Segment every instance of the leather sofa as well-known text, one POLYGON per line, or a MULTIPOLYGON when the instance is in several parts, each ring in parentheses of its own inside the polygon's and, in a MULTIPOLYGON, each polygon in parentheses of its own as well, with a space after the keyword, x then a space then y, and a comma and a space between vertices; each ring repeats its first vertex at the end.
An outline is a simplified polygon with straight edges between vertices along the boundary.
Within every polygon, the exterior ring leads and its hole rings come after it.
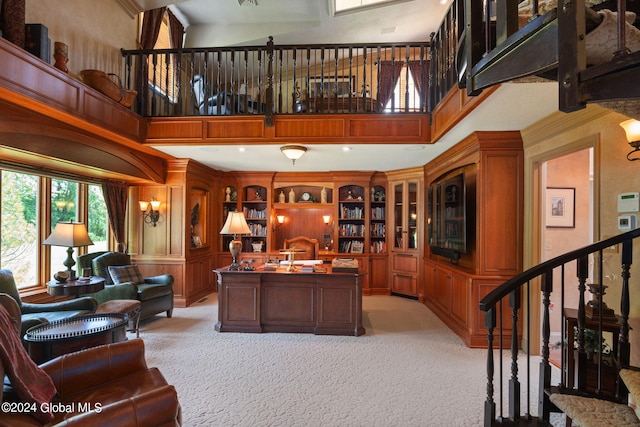
POLYGON ((131 260, 129 254, 107 251, 86 254, 78 257, 77 261, 80 272, 84 268, 92 268, 92 274, 105 278, 105 289, 91 295, 101 303, 111 299, 127 299, 126 291, 119 287, 124 285, 135 286, 135 296, 141 303, 141 309, 140 320, 151 317, 159 313, 166 312, 167 317, 171 317, 173 309, 173 275, 165 274, 149 277, 144 277, 140 283, 122 283, 115 285, 109 272, 109 266, 120 266, 131 265, 131 260))
POLYGON ((24 336, 27 329, 45 322, 50 322, 61 320, 95 312, 99 304, 93 298, 85 297, 69 300, 57 302, 40 304, 23 302, 18 291, 13 274, 10 270, 2 269, 0 272, 0 293, 4 293, 10 295, 15 301, 21 312, 21 336, 24 336))
MULTIPOLYGON (((180 426, 182 421, 181 409, 175 388, 169 385, 159 370, 147 366, 144 353, 144 343, 140 338, 92 348, 58 357, 41 365, 41 369, 50 377, 57 392, 53 398, 50 407, 55 409, 53 422, 44 424, 28 411, 10 411, 11 406, 3 406, 0 416, 0 425, 16 427, 25 426, 134 426, 139 427, 180 426)), ((5 384, 0 402, 13 402, 18 409, 18 392, 10 385, 5 384)), ((16 317, 20 310, 11 298, 0 297, 1 310, 8 306, 7 311, 11 317, 16 317)), ((7 340, 10 332, 19 342, 16 331, 5 331, 0 339, 7 340)), ((4 377, 6 368, 0 358, 0 377, 4 377)), ((19 319, 15 319, 15 330, 20 330, 19 319)), ((19 346, 25 353, 22 357, 29 358, 25 350, 19 346)))

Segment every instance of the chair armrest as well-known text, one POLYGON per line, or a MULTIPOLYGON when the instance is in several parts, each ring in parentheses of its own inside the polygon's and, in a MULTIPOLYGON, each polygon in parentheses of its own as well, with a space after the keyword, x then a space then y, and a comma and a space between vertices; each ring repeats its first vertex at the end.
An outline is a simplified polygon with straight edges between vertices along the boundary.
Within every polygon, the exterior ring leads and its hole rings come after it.
POLYGON ((64 426, 78 426, 109 425, 119 426, 130 425, 135 419, 135 425, 144 426, 181 426, 181 410, 175 388, 169 384, 155 390, 104 406, 100 411, 91 411, 80 414, 66 420, 57 425, 64 426))
POLYGON ((160 275, 147 277, 144 278, 144 283, 147 284, 159 284, 163 285, 172 286, 174 282, 174 277, 170 274, 164 274, 160 275))
POLYGON ((23 314, 27 314, 43 312, 64 311, 87 310, 93 312, 96 310, 99 304, 93 297, 81 297, 72 300, 68 300, 57 302, 40 304, 23 302, 21 309, 23 314))
POLYGON ((65 396, 78 391, 96 387, 114 379, 147 369, 144 352, 144 342, 140 339, 133 339, 125 341, 91 348, 63 355, 42 364, 41 368, 45 370, 52 379, 60 395, 65 396))
POLYGON ((138 291, 137 285, 132 282, 123 283, 105 286, 103 290, 86 295, 96 299, 99 304, 116 299, 135 299, 138 291))

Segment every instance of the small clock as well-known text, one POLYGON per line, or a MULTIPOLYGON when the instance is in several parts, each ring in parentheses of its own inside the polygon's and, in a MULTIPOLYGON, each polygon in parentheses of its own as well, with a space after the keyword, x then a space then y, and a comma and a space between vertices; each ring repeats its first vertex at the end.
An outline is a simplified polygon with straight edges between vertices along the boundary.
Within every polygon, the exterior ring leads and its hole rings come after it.
POLYGON ((301 197, 302 200, 306 202, 309 201, 311 201, 311 194, 308 192, 304 192, 301 197))

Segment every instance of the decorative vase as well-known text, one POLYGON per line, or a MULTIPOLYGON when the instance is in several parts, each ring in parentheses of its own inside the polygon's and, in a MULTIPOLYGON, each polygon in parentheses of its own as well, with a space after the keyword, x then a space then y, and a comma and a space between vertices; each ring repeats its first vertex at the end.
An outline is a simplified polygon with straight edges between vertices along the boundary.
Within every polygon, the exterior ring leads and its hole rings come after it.
POLYGON ((225 191, 226 195, 225 200, 226 202, 230 202, 231 200, 231 196, 230 198, 231 191, 230 187, 226 187, 225 191))
POLYGON ((285 195, 283 191, 281 191, 279 195, 279 203, 285 203, 285 195))
POLYGON ((291 189, 289 193, 289 203, 295 203, 295 193, 293 189, 291 189))
POLYGON ((59 42, 54 42, 54 57, 55 61, 54 66, 63 72, 68 73, 68 69, 67 64, 69 59, 68 56, 68 47, 65 43, 59 42))
POLYGON ((323 187, 320 194, 321 198, 321 203, 323 203, 323 204, 327 203, 327 192, 325 187, 323 187))

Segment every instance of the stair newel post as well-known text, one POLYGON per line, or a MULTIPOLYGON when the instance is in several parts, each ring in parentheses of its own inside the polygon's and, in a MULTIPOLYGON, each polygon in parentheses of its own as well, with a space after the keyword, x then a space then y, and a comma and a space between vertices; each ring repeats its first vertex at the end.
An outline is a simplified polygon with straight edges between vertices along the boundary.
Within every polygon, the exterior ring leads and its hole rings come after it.
MULTIPOLYGON (((582 256, 576 260, 577 262, 577 271, 579 296, 578 301, 577 326, 577 336, 576 340, 578 345, 578 361, 577 365, 578 383, 578 390, 585 391, 586 387, 587 372, 586 367, 587 357, 584 346, 585 344, 585 338, 584 333, 586 321, 585 312, 585 298, 586 282, 588 275, 588 256, 582 256)), ((567 345, 571 345, 571 343, 567 343, 567 345)))
MULTIPOLYGON (((545 420, 549 418, 549 410, 550 404, 547 393, 544 391, 549 388, 551 384, 551 367, 549 361, 550 349, 549 351, 550 337, 550 296, 553 290, 553 271, 548 269, 541 277, 541 285, 543 309, 542 320, 542 358, 540 362, 539 373, 538 408, 538 413, 542 415, 545 420)), ((564 386, 564 375, 561 375, 561 385, 564 386)))
POLYGON ((521 307, 521 288, 518 288, 509 294, 509 304, 511 309, 512 321, 511 348, 511 378, 509 381, 509 404, 510 418, 514 420, 519 419, 520 415, 520 383, 518 379, 518 354, 519 350, 518 341, 518 313, 521 307))
MULTIPOLYGON (((629 281, 630 277, 630 269, 632 262, 633 240, 625 240, 622 244, 622 255, 621 259, 622 269, 621 275, 622 279, 621 299, 620 308, 620 330, 618 344, 618 352, 617 357, 618 369, 624 368, 630 366, 630 355, 629 326, 628 321, 630 309, 629 281)), ((617 397, 626 401, 627 394, 627 390, 618 377, 617 397)))
POLYGON ((493 381, 495 368, 494 365, 494 350, 493 346, 494 338, 494 330, 496 326, 496 320, 495 307, 494 307, 485 312, 485 325, 487 329, 487 340, 488 344, 487 351, 487 363, 486 367, 487 371, 487 394, 484 407, 484 426, 489 427, 493 426, 495 418, 496 406, 493 398, 494 392, 494 388, 493 381))

